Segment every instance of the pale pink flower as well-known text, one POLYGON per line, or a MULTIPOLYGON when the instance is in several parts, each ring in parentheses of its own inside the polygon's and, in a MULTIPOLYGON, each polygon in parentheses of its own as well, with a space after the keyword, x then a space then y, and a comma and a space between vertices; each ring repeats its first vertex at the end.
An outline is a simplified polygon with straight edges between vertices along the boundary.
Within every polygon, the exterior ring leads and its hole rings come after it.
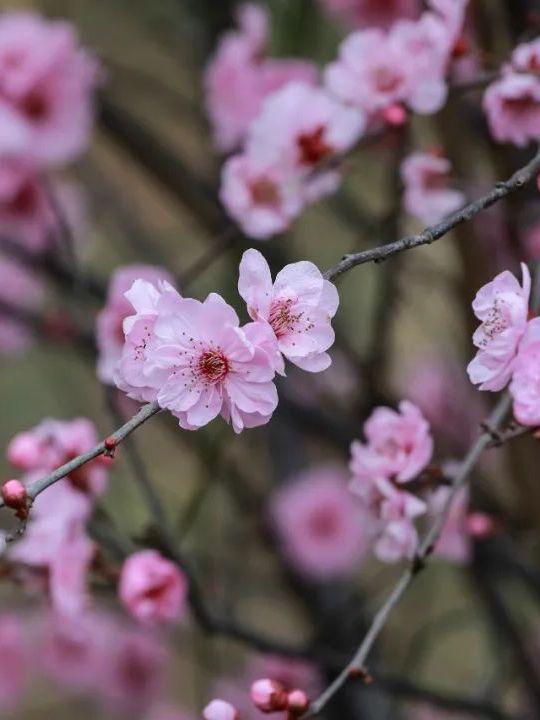
POLYGON ((235 707, 231 705, 231 704, 219 699, 214 699, 203 709, 203 716, 204 720, 239 720, 239 715, 235 707))
MULTIPOLYGON (((148 364, 150 368, 166 374, 166 380, 160 387, 157 397, 160 406, 169 409, 179 420, 182 428, 195 429, 206 424, 220 414, 238 433, 246 427, 255 427, 268 422, 278 403, 277 392, 273 379, 275 374, 274 361, 267 352, 267 341, 260 347, 249 340, 250 330, 239 328, 239 321, 235 311, 218 295, 212 294, 203 302, 192 299, 177 299, 173 312, 167 314, 166 307, 159 315, 154 327, 155 337, 148 364)), ((258 332, 251 337, 260 337, 258 332)))
POLYGON ((232 157, 225 163, 222 170, 220 198, 227 212, 240 226, 248 236, 258 239, 265 239, 285 231, 302 210, 305 202, 300 178, 290 174, 286 168, 278 165, 268 165, 260 162, 246 153, 232 157))
POLYGON ((398 20, 406 18, 413 19, 419 15, 421 6, 418 0, 371 0, 320 0, 321 4, 330 12, 337 14, 341 18, 357 27, 390 27, 398 20))
POLYGON ((412 521, 408 518, 401 518, 385 523, 380 534, 374 544, 374 553, 377 558, 383 562, 388 563, 396 563, 403 559, 411 560, 413 558, 418 546, 418 533, 412 521))
POLYGON ((324 278, 318 268, 311 262, 303 261, 287 265, 277 275, 273 284, 268 264, 260 252, 252 248, 244 253, 240 266, 238 288, 241 296, 245 301, 251 318, 268 323, 276 336, 279 349, 287 359, 305 370, 316 373, 325 369, 332 363, 327 351, 334 343, 334 332, 330 322, 338 309, 339 297, 335 286, 324 278))
POLYGON ((205 73, 205 83, 206 105, 212 125, 215 145, 222 152, 229 152, 241 146, 251 123, 258 115, 265 97, 293 80, 300 80, 311 84, 315 84, 317 72, 315 66, 305 61, 290 59, 270 59, 265 57, 268 43, 269 27, 268 14, 262 7, 255 4, 242 5, 238 14, 239 29, 225 34, 220 40, 217 50, 207 66, 205 73))
MULTIPOLYGON (((42 471, 44 475, 94 447, 100 441, 94 423, 86 418, 78 418, 70 421, 45 419, 31 430, 19 433, 10 441, 7 450, 8 461, 20 469, 26 471, 42 471)), ((68 475, 65 481, 80 491, 94 495, 100 494, 106 489, 108 474, 101 460, 97 459, 82 466, 68 475)))
MULTIPOLYGON (((471 538, 467 526, 467 515, 469 500, 469 491, 465 488, 459 492, 453 501, 440 535, 435 547, 434 554, 439 557, 458 563, 465 563, 470 559, 472 550, 471 538)), ((443 511, 451 490, 449 486, 442 486, 432 493, 428 501, 429 514, 436 517, 443 511)))
POLYGON ((11 355, 25 351, 34 343, 35 337, 31 326, 21 318, 17 318, 17 309, 31 313, 36 311, 42 303, 44 295, 44 288, 42 282, 28 269, 21 264, 0 254, 0 304, 5 302, 6 308, 5 312, 0 309, 0 354, 11 355))
POLYGON ((540 425, 540 318, 533 318, 528 324, 524 335, 519 346, 518 354, 513 367, 513 373, 510 388, 510 392, 513 398, 513 407, 514 417, 523 425, 536 427, 540 425))
POLYGON ((345 474, 337 467, 328 466, 306 471, 291 479, 283 486, 275 491, 271 501, 270 510, 272 519, 285 553, 292 565, 303 574, 322 581, 335 577, 346 575, 359 569, 367 548, 367 540, 360 513, 351 501, 345 474))
POLYGON ((97 316, 96 327, 96 338, 98 350, 97 376, 103 382, 109 384, 113 383, 114 373, 121 356, 125 340, 123 328, 125 318, 133 314, 133 306, 124 295, 137 279, 142 279, 156 286, 159 281, 165 281, 174 286, 174 279, 165 269, 151 265, 135 264, 120 267, 113 274, 110 281, 107 294, 106 304, 97 316))
POLYGON ((289 169, 290 173, 311 173, 323 163, 345 154, 356 143, 363 133, 365 122, 363 114, 356 109, 343 105, 322 88, 315 88, 300 82, 292 82, 267 98, 260 114, 250 127, 246 148, 249 155, 267 165, 275 164, 289 169))
POLYGON ((119 596, 125 608, 135 617, 142 622, 153 623, 177 620, 184 614, 188 587, 187 579, 177 566, 154 550, 142 550, 129 556, 123 564, 119 584, 119 596))
POLYGON ((507 68, 502 77, 489 85, 484 95, 483 105, 491 133, 494 139, 500 142, 510 142, 518 146, 524 146, 540 137, 540 79, 532 74, 518 74, 507 68))
MULTIPOLYGON (((79 47, 77 35, 73 26, 66 22, 46 20, 37 14, 12 12, 0 15, 0 105, 9 108, 11 118, 15 119, 25 138, 24 155, 33 159, 40 165, 62 163, 73 159, 84 150, 88 142, 93 116, 93 92, 98 80, 98 65, 93 58, 79 47)), ((11 132, 11 122, 7 126, 11 132)))
POLYGON ((68 615, 80 615, 85 609, 89 603, 89 595, 87 589, 87 577, 90 566, 96 552, 96 546, 84 532, 78 523, 71 523, 66 529, 66 534, 49 564, 49 592, 52 605, 55 611, 63 616, 68 615))
POLYGON ((476 356, 469 364, 467 369, 471 382, 480 386, 480 390, 499 391, 507 385, 510 379, 519 343, 526 329, 528 315, 531 284, 530 274, 526 264, 521 264, 523 280, 521 287, 515 276, 508 271, 504 271, 479 290, 472 305, 475 315, 482 322, 473 335, 473 343, 478 349, 476 356))
POLYGON ((0 618, 0 708, 4 711, 12 709, 22 697, 27 671, 26 643, 20 623, 13 615, 3 614, 0 618))
POLYGON ((407 482, 415 478, 430 462, 433 451, 433 441, 428 423, 418 408, 408 401, 402 401, 399 405, 399 413, 387 407, 379 407, 375 409, 364 425, 364 432, 367 443, 356 441, 351 445, 352 459, 351 467, 353 474, 368 471, 374 476, 393 477, 400 483, 407 482))
POLYGON ((535 74, 540 73, 540 39, 536 39, 530 42, 520 44, 513 50, 511 61, 514 68, 520 72, 535 74))
POLYGON ((449 160, 434 154, 417 152, 410 155, 402 162, 401 173, 405 188, 404 199, 404 204, 406 211, 426 224, 431 225, 439 222, 447 216, 465 204, 465 196, 460 192, 452 189, 448 186, 451 169, 451 164, 449 160))

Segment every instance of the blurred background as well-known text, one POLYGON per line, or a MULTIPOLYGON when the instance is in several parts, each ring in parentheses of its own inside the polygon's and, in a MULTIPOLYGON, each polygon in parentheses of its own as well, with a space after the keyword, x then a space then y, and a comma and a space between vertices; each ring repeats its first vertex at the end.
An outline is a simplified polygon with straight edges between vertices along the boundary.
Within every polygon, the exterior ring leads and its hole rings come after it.
MULTIPOLYGON (((168 653, 162 690, 146 707, 129 708, 128 717, 197 717, 211 696, 237 701, 242 720, 258 717, 246 699, 250 681, 273 673, 316 694, 351 655, 398 570, 361 551, 355 568, 332 578, 311 578, 285 554, 268 512, 276 489, 316 469, 348 479, 349 446, 375 405, 395 405, 404 397, 418 404, 432 423, 438 464, 461 458, 474 439, 493 399, 475 391, 464 370, 473 354, 471 301, 477 289, 500 271, 540 259, 540 246, 533 241, 540 218, 537 187, 533 184, 433 245, 352 270, 339 280, 340 300, 332 367, 318 376, 292 369, 279 383, 280 404, 270 425, 236 436, 226 424, 215 422, 195 434, 180 430, 172 416, 158 416, 134 436, 131 450, 122 448, 111 470, 111 481, 90 526, 97 541, 112 530, 136 543, 153 543, 154 523, 135 477, 133 451, 156 489, 179 545, 195 566, 202 594, 224 623, 202 625, 194 615, 159 635, 168 653)), ((288 232, 267 242, 253 241, 236 231, 217 198, 222 159, 213 146, 204 100, 203 71, 223 32, 235 25, 235 2, 224 0, 51 0, 25 2, 0 0, 0 10, 31 9, 73 22, 104 68, 91 149, 57 177, 77 195, 74 252, 61 247, 32 262, 43 293, 31 313, 5 307, 4 312, 29 326, 31 337, 20 352, 5 351, 0 360, 1 444, 46 418, 90 417, 104 437, 134 410, 97 380, 94 328, 113 271, 123 265, 142 262, 167 268, 177 279, 182 293, 200 298, 217 290, 242 313, 236 288, 239 257, 247 247, 258 247, 276 271, 287 263, 308 258, 324 271, 347 252, 379 245, 423 227, 403 211, 400 163, 409 150, 439 147, 452 163, 454 184, 472 200, 527 162, 532 151, 492 142, 481 109, 482 89, 470 81, 498 68, 518 42, 540 32, 540 3, 529 0, 471 0, 467 34, 471 48, 455 72, 456 89, 442 112, 378 134, 356 151, 347 164, 343 186, 334 196, 306 210, 288 232)), ((487 539, 472 540, 465 562, 436 558, 393 614, 369 663, 373 683, 351 682, 328 707, 325 718, 370 720, 540 717, 540 446, 529 436, 488 452, 472 478, 471 508, 492 515, 497 528, 487 539)), ((350 26, 315 0, 268 0, 272 55, 307 58, 321 66, 330 60, 350 26)), ((59 684, 33 683, 18 706, 3 716, 17 718, 118 717, 127 714, 59 684)), ((24 614, 32 628, 40 594, 25 592, 7 575, 0 588, 2 609, 24 614)), ((96 580, 95 599, 104 612, 119 614, 113 587, 96 580)), ((109 547, 104 553, 114 567, 115 558, 109 547)), ((14 473, 5 459, 4 478, 14 473)))

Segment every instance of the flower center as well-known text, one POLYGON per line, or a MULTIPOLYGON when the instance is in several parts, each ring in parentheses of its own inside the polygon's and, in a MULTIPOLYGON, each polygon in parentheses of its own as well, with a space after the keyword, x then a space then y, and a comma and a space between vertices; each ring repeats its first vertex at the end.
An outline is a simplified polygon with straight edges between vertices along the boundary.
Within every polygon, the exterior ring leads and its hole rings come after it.
POLYGON ((538 109, 539 105, 537 101, 530 95, 528 94, 521 97, 515 98, 506 98, 504 101, 504 105, 506 109, 515 114, 522 115, 532 111, 538 109))
POLYGON ((35 186, 31 183, 27 182, 21 187, 15 195, 9 204, 9 209, 13 214, 25 216, 31 213, 37 201, 37 194, 35 186))
POLYGON ((208 383, 215 384, 223 380, 229 372, 229 363, 222 351, 209 350, 202 353, 199 359, 198 369, 201 377, 208 383))
POLYGON ((280 197, 278 187, 274 182, 267 178, 261 177, 251 183, 250 188, 252 199, 255 204, 270 207, 275 207, 279 205, 280 201, 280 197))
POLYGON ((297 144, 299 149, 299 162, 303 165, 315 165, 325 158, 332 154, 333 150, 332 146, 327 143, 324 137, 325 127, 321 125, 310 133, 304 133, 299 136, 297 140, 297 144))
POLYGON ((279 300, 271 305, 269 317, 269 323, 278 339, 293 329, 302 316, 302 312, 295 314, 292 311, 293 300, 289 298, 285 300, 279 300))
POLYGON ((308 524, 311 534, 319 539, 328 539, 335 535, 338 529, 338 520, 337 515, 333 508, 329 507, 324 507, 318 509, 312 513, 308 520, 308 524))
POLYGON ((495 298, 493 305, 490 310, 487 317, 483 322, 482 327, 484 333, 484 337, 481 342, 482 346, 484 347, 496 336, 508 328, 509 324, 508 320, 504 311, 504 303, 499 298, 495 298))
POLYGON ((402 81, 402 76, 396 73, 392 68, 386 67, 378 67, 373 73, 372 77, 376 88, 379 92, 386 93, 392 93, 398 88, 402 81))
POLYGON ((37 92, 33 91, 26 95, 22 102, 21 107, 22 112, 31 120, 37 122, 41 121, 47 116, 49 109, 48 103, 45 97, 37 92))

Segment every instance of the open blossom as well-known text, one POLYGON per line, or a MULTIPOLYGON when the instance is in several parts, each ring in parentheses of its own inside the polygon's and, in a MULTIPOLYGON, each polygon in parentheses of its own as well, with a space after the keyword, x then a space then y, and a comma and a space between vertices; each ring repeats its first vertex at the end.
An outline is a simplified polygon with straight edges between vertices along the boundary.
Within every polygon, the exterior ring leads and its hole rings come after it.
POLYGON ((530 320, 520 344, 518 354, 514 364, 510 390, 513 400, 513 407, 514 417, 523 425, 535 427, 540 426, 540 317, 530 320))
MULTIPOLYGON (((19 433, 10 441, 7 450, 8 460, 16 467, 27 472, 39 471, 44 474, 57 468, 68 461, 89 450, 100 441, 94 424, 86 418, 78 418, 70 421, 46 419, 30 430, 19 433)), ((105 489, 109 477, 101 460, 97 459, 85 464, 68 475, 65 480, 78 490, 95 495, 101 494, 105 489)))
POLYGON ((186 578, 176 565, 162 556, 156 550, 144 550, 133 554, 124 563, 120 577, 119 592, 120 598, 126 609, 138 619, 144 622, 151 623, 175 620, 179 619, 184 611, 188 586, 186 578))
POLYGON ((133 308, 125 294, 137 279, 142 279, 156 286, 159 281, 165 281, 172 285, 174 281, 171 275, 164 269, 155 266, 139 264, 121 266, 114 273, 109 284, 106 303, 97 318, 96 327, 96 338, 99 354, 97 368, 97 375, 101 381, 109 384, 113 382, 114 372, 120 359, 124 342, 123 322, 125 318, 133 314, 133 308))
POLYGON ((206 104, 212 125, 216 147, 223 152, 231 152, 242 144, 251 123, 257 116, 266 97, 291 81, 298 80, 313 84, 317 74, 316 68, 310 63, 293 59, 275 59, 266 57, 269 32, 268 14, 260 5, 247 4, 240 7, 238 14, 238 30, 226 33, 220 40, 217 50, 206 68, 205 77, 206 104))
POLYGON ((536 75, 515 72, 507 67, 502 77, 489 85, 484 95, 483 105, 491 133, 494 139, 500 142, 510 142, 518 146, 524 146, 540 137, 540 80, 536 75))
POLYGON ((476 356, 469 364, 467 369, 471 382, 480 386, 481 390, 499 391, 507 385, 511 376, 519 344, 526 330, 531 286, 530 274, 526 265, 521 264, 523 280, 521 286, 513 274, 505 270, 479 290, 472 305, 474 313, 481 323, 473 335, 473 341, 478 350, 476 356))
POLYGON ((272 498, 270 507, 271 517, 284 551, 291 564, 308 577, 324 580, 345 575, 358 569, 367 549, 367 537, 358 508, 351 501, 344 473, 338 467, 328 466, 305 471, 276 490, 272 498))
POLYGON ((389 27, 397 21, 405 18, 414 19, 420 12, 420 3, 416 0, 370 0, 319 0, 328 11, 336 14, 357 27, 389 27))
POLYGON ((276 164, 266 164, 247 154, 242 154, 233 157, 226 161, 223 167, 220 194, 220 199, 228 213, 251 238, 265 239, 284 232, 303 209, 305 202, 300 178, 290 174, 286 168, 276 164))
POLYGON ((400 483, 405 483, 415 478, 430 462, 433 450, 433 441, 428 423, 418 408, 408 401, 402 401, 399 405, 399 412, 385 407, 376 408, 364 425, 364 432, 367 442, 354 441, 351 447, 352 458, 351 467, 353 473, 362 474, 369 473, 374 476, 393 478, 400 483))
POLYGON ((513 50, 511 61, 514 68, 518 71, 528 73, 540 73, 540 41, 536 39, 530 42, 520 44, 513 50))
POLYGON ((37 14, 12 12, 0 15, 0 114, 6 109, 24 139, 24 148, 16 147, 21 154, 32 159, 41 166, 61 163, 72 159, 85 149, 90 133, 93 114, 93 92, 99 76, 97 62, 80 48, 75 30, 69 23, 45 20, 37 14))
POLYGON ((451 189, 448 184, 451 167, 449 160, 431 153, 413 153, 404 160, 401 167, 401 174, 405 186, 404 203, 405 208, 409 213, 428 225, 435 224, 465 204, 465 196, 461 192, 451 189))
POLYGON ((247 306, 250 317, 269 324, 277 340, 279 349, 287 359, 305 370, 316 372, 326 369, 332 361, 326 351, 334 343, 334 332, 331 326, 331 319, 337 311, 339 297, 335 286, 324 278, 319 270, 313 263, 305 261, 289 264, 278 273, 273 284, 268 263, 257 250, 251 249, 244 253, 240 266, 238 289, 247 306))

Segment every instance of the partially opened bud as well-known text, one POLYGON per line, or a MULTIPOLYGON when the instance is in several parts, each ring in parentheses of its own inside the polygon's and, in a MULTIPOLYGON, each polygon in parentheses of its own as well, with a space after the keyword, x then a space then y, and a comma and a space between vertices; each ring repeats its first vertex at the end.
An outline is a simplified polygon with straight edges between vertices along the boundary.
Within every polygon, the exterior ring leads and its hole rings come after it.
POLYGON ((16 510, 18 516, 24 519, 27 513, 27 504, 28 498, 25 486, 17 479, 12 479, 5 482, 2 487, 2 497, 6 506, 16 510))
POLYGON ((261 711, 266 713, 282 711, 286 709, 288 705, 288 699, 287 694, 281 684, 275 681, 268 679, 261 679, 254 682, 251 688, 250 695, 255 706, 261 711))
POLYGON ((474 537, 480 539, 486 539, 492 536, 496 529, 496 523, 493 517, 485 513, 479 512, 475 512, 468 515, 466 519, 466 524, 469 534, 474 537))
POLYGON ((208 704, 203 711, 203 718, 206 720, 239 720, 239 715, 236 709, 229 703, 219 699, 215 699, 208 704))
POLYGON ((303 715, 309 709, 309 699, 305 692, 299 689, 294 689, 287 694, 287 708, 290 714, 295 717, 303 715))

